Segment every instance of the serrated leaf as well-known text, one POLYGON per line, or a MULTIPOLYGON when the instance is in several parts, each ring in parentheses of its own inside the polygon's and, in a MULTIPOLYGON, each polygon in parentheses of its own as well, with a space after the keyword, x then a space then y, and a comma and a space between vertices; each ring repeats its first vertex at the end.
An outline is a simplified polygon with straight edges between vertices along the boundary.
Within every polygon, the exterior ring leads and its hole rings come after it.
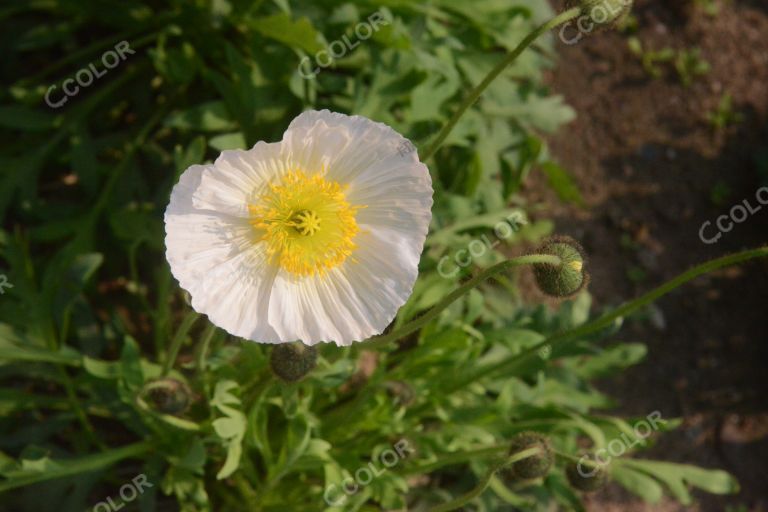
POLYGON ((584 201, 578 188, 567 172, 560 166, 554 162, 550 161, 541 164, 541 167, 547 177, 549 184, 554 190, 561 200, 583 206, 584 201))
POLYGON ((280 13, 274 15, 261 18, 251 21, 250 26, 265 36, 285 44, 291 47, 300 49, 308 53, 313 54, 325 48, 320 41, 320 35, 314 27, 309 19, 305 17, 294 20, 286 13, 280 13))
POLYGON ((611 472, 611 477, 626 489, 640 497, 647 502, 655 504, 661 500, 663 496, 663 488, 657 481, 644 473, 636 471, 628 467, 615 466, 611 472))

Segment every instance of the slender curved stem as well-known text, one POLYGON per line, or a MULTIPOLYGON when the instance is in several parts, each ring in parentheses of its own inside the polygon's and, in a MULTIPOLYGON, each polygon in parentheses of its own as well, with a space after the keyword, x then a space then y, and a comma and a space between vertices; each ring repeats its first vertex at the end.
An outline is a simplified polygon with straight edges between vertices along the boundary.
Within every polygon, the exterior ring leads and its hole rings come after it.
MULTIPOLYGON (((493 476, 500 467, 498 466, 492 466, 474 488, 465 494, 455 499, 430 509, 429 512, 446 512, 458 509, 472 500, 484 492, 493 476)), ((538 454, 541 450, 538 446, 521 451, 509 457, 504 464, 512 464, 524 459, 538 454)))
POLYGON ((467 461, 480 459, 497 455, 509 447, 509 443, 505 443, 467 451, 449 453, 442 456, 430 463, 406 469, 401 475, 406 476, 428 474, 443 467, 467 462, 467 461))
MULTIPOLYGON (((577 463, 582 460, 582 457, 578 457, 568 453, 552 449, 552 451, 556 456, 560 458, 568 461, 577 463)), ((587 466, 593 467, 597 465, 595 462, 587 460, 583 460, 584 465, 589 465, 587 466)))
POLYGON ((431 321, 456 300, 486 280, 515 266, 539 263, 558 265, 562 262, 557 256, 542 254, 533 254, 509 259, 491 266, 469 280, 446 296, 426 313, 390 333, 372 338, 361 346, 365 349, 373 349, 381 347, 400 339, 416 331, 431 321))
POLYGON ((495 373, 514 374, 536 357, 539 351, 544 347, 549 346, 553 348, 557 345, 593 334, 611 325, 619 318, 625 317, 663 296, 673 290, 697 277, 722 268, 742 263, 755 258, 768 257, 768 246, 760 248, 748 250, 711 260, 694 267, 656 288, 610 312, 606 313, 594 320, 580 326, 551 336, 539 343, 517 354, 508 357, 496 363, 479 368, 465 379, 457 379, 448 392, 462 388, 478 379, 495 373))
POLYGON ((200 314, 193 310, 186 315, 178 329, 171 343, 171 346, 164 364, 162 376, 167 376, 174 364, 176 360, 181 347, 191 327, 200 316, 200 314))
POLYGON ((202 341, 197 355, 196 369, 201 375, 205 370, 205 369, 210 343, 216 333, 216 326, 212 323, 208 323, 202 336, 202 341))
POLYGON ((581 13, 581 7, 574 7, 559 14, 530 33, 490 71, 488 75, 474 88, 464 100, 449 121, 445 124, 432 143, 421 157, 424 162, 434 155, 466 111, 471 105, 475 103, 485 90, 507 66, 514 62, 520 54, 532 44, 537 38, 551 29, 575 18, 581 13))

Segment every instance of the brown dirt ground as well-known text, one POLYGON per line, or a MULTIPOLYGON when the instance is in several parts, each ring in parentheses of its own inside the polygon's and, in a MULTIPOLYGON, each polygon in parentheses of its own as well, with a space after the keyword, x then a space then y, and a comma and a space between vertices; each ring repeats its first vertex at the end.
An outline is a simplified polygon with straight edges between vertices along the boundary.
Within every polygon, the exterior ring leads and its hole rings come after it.
MULTIPOLYGON (((579 118, 550 139, 552 152, 575 179, 586 201, 586 208, 563 205, 539 175, 525 195, 547 205, 546 213, 554 212, 558 231, 578 238, 591 256, 592 290, 596 310, 622 302, 648 290, 700 261, 768 242, 768 206, 754 214, 710 246, 699 241, 699 229, 704 221, 716 219, 746 198, 756 207, 755 193, 768 179, 768 1, 719 1, 720 13, 713 17, 683 1, 638 0, 633 12, 638 22, 637 35, 647 48, 701 49, 701 54, 712 70, 684 88, 671 65, 662 65, 664 76, 652 79, 628 49, 626 33, 608 32, 596 34, 572 46, 559 43, 560 63, 550 78, 551 87, 576 109, 579 118), (726 92, 731 94, 743 121, 722 131, 715 131, 705 119, 726 92), (714 191, 721 191, 719 200, 712 200, 714 191)), ((761 261, 700 278, 659 301, 647 319, 628 320, 617 339, 647 342, 650 351, 646 361, 599 387, 620 402, 617 413, 638 418, 658 409, 665 418, 680 417, 685 421, 678 431, 661 436, 654 448, 638 456, 726 469, 739 479, 742 489, 737 496, 722 497, 695 492, 696 504, 686 507, 669 500, 657 505, 646 505, 614 484, 587 499, 589 511, 768 511, 768 367, 768 262, 761 261)))

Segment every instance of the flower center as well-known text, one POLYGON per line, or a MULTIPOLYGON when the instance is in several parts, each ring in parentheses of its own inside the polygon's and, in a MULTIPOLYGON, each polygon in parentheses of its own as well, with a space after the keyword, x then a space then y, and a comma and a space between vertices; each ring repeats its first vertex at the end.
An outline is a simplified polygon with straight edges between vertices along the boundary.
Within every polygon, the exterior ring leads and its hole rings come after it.
POLYGON ((290 171, 279 183, 270 184, 267 190, 249 208, 252 226, 264 232, 260 240, 267 244, 267 254, 282 268, 296 275, 305 276, 322 273, 342 263, 355 249, 354 238, 359 230, 355 218, 356 210, 364 206, 351 206, 346 200, 344 188, 336 182, 327 180, 320 174, 308 175, 301 170, 290 171))
POLYGON ((314 235, 319 230, 320 224, 320 218, 314 211, 302 210, 290 216, 289 222, 299 234, 306 236, 314 235))

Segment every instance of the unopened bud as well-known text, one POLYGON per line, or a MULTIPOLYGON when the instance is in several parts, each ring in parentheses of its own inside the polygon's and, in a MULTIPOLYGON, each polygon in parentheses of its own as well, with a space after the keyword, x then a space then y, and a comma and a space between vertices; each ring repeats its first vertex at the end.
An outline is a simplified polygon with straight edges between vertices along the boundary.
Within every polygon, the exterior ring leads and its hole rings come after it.
POLYGON ((534 273, 539 289, 546 294, 555 297, 569 297, 580 291, 588 283, 588 275, 584 268, 586 263, 583 249, 576 241, 569 237, 558 236, 548 239, 536 252, 540 254, 552 255, 559 257, 561 261, 559 265, 547 263, 540 263, 534 264, 534 273))
POLYGON ((146 397, 148 404, 153 410, 166 414, 175 415, 183 413, 189 407, 191 400, 191 392, 188 386, 184 383, 178 380, 171 378, 162 378, 147 383, 142 390, 142 396, 146 397))
POLYGON ((270 365, 275 375, 287 382, 293 383, 299 381, 306 375, 313 370, 316 365, 317 355, 317 350, 312 346, 308 346, 298 341, 296 342, 279 344, 273 347, 270 356, 270 365))
POLYGON ((607 473, 603 466, 595 462, 595 458, 590 456, 586 456, 581 458, 578 462, 569 463, 566 467, 565 471, 568 481, 573 488, 586 493, 593 492, 604 486, 607 480, 607 473))
POLYGON ((536 432, 522 432, 515 435, 512 439, 509 451, 508 456, 513 456, 525 450, 533 448, 538 448, 540 452, 515 462, 502 469, 505 477, 515 480, 520 479, 531 479, 543 477, 547 474, 553 463, 554 456, 548 440, 545 436, 536 432))

